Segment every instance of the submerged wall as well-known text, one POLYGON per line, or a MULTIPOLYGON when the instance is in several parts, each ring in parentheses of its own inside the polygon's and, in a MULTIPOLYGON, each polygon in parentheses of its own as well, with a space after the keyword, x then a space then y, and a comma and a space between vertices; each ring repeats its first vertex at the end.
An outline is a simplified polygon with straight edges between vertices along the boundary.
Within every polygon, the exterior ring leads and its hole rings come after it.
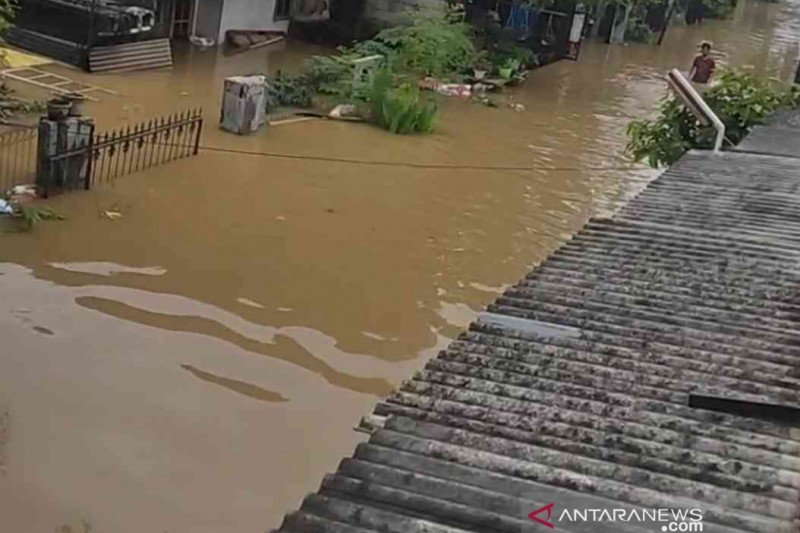
POLYGON ((444 10, 446 3, 442 0, 365 0, 363 19, 365 25, 367 29, 376 30, 395 25, 400 24, 408 20, 408 15, 413 13, 440 12, 444 10))
POLYGON ((234 29, 241 30, 288 31, 288 20, 280 21, 274 21, 275 0, 224 0, 221 16, 218 35, 216 37, 217 43, 224 43, 225 31, 234 29))

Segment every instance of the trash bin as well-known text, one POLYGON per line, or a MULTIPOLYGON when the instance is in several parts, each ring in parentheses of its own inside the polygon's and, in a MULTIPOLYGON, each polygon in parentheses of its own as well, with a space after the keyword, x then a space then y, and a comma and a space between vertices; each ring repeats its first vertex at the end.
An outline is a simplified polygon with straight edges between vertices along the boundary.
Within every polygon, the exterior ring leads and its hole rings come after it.
POLYGON ((265 106, 266 102, 266 77, 260 76, 238 76, 225 79, 220 125, 224 130, 244 135, 256 131, 266 120, 265 106))

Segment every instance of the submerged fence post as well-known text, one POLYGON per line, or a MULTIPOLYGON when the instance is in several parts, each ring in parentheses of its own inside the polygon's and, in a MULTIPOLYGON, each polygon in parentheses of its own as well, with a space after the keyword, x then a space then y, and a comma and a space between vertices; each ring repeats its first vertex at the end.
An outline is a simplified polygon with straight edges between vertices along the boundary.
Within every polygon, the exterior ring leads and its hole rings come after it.
POLYGON ((800 61, 798 61, 798 63, 794 78, 794 83, 796 84, 800 84, 800 61))
POLYGON ((664 20, 661 28, 659 34, 657 45, 661 45, 665 36, 667 30, 673 16, 676 4, 675 0, 668 0, 668 5, 664 16, 664 20))
POLYGON ((37 166, 36 185, 42 192, 42 194, 45 198, 49 196, 51 183, 53 178, 53 171, 54 163, 51 158, 57 153, 57 123, 44 117, 39 121, 38 131, 37 154, 37 166))
POLYGON ((92 181, 92 177, 94 166, 94 144, 95 126, 92 122, 88 134, 88 158, 86 170, 85 183, 85 189, 88 190, 91 188, 92 181))
POLYGON ((609 40, 610 44, 624 44, 626 31, 630 14, 632 10, 632 6, 628 4, 617 4, 617 6, 609 40))
POLYGON ((195 114, 196 118, 198 118, 197 123, 196 135, 194 144, 194 148, 193 155, 197 155, 199 152, 199 146, 200 142, 203 123, 202 110, 198 109, 195 114))

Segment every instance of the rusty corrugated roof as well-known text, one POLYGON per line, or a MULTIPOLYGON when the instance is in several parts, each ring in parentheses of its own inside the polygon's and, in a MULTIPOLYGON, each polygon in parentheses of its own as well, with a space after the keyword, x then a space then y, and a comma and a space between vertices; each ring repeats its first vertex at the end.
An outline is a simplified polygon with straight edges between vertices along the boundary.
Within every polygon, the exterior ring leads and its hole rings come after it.
MULTIPOLYGON (((375 432, 284 521, 278 532, 345 532, 432 533, 544 531, 525 518, 525 511, 555 500, 560 507, 703 508, 705 532, 797 533, 800 496, 800 427, 688 407, 690 393, 800 407, 800 158, 786 157, 787 146, 800 142, 800 121, 783 120, 779 125, 765 127, 737 153, 690 152, 611 219, 594 219, 524 279, 499 297, 476 323, 381 404, 365 423, 375 423, 375 432), (770 135, 786 136, 791 130, 795 138, 773 143, 779 156, 770 154, 770 135)), ((653 531, 635 523, 575 523, 559 529, 587 532, 653 531)))

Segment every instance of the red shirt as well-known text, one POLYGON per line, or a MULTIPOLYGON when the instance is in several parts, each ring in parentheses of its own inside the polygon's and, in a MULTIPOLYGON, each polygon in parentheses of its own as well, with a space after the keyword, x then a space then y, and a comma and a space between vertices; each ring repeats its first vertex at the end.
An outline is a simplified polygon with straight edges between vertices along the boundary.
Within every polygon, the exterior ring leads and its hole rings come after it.
POLYGON ((694 74, 691 80, 693 82, 704 84, 708 82, 716 67, 715 62, 711 57, 705 56, 705 58, 702 54, 695 57, 692 66, 694 74))

